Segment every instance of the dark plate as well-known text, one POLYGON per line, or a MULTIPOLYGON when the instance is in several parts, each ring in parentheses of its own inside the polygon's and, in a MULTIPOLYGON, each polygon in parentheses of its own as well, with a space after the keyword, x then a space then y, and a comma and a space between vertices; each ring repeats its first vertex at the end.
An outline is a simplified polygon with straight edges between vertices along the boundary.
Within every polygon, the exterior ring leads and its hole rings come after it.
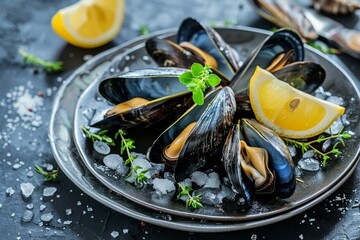
MULTIPOLYGON (((92 146, 84 137, 80 127, 89 124, 89 119, 83 114, 91 109, 95 110, 95 117, 99 118, 110 107, 108 103, 100 99, 97 92, 98 83, 105 76, 113 75, 118 72, 154 66, 152 61, 144 60, 143 56, 147 55, 141 43, 123 53, 111 62, 110 66, 104 69, 105 73, 97 78, 84 92, 79 99, 75 110, 74 125, 74 133, 75 143, 82 159, 91 173, 106 186, 115 192, 145 207, 166 213, 183 217, 221 221, 250 221, 269 218, 297 208, 321 196, 328 191, 333 191, 334 185, 345 178, 356 162, 359 152, 359 144, 357 140, 360 129, 357 119, 351 123, 350 128, 356 134, 343 150, 345 154, 339 159, 331 161, 327 168, 314 174, 305 174, 303 178, 304 183, 298 183, 296 191, 291 198, 284 200, 260 200, 249 212, 244 212, 234 203, 225 204, 219 208, 207 206, 196 211, 185 209, 184 204, 174 200, 170 195, 160 199, 152 197, 150 186, 143 189, 137 189, 133 185, 126 183, 123 178, 114 178, 112 172, 99 170, 98 165, 102 163, 93 156, 92 146)), ((347 102, 351 102, 351 108, 356 118, 360 112, 359 93, 349 76, 331 60, 319 52, 307 49, 306 54, 308 60, 319 63, 326 69, 327 77, 323 87, 336 95, 344 97, 347 102)), ((253 49, 267 36, 268 32, 247 28, 225 28, 218 31, 228 43, 229 43, 244 57, 253 49)), ((139 151, 145 152, 151 144, 152 139, 157 136, 150 135, 150 131, 133 132, 131 137, 135 138, 139 151)), ((87 75, 102 71, 90 71, 90 73, 85 73, 81 76, 84 80, 92 78, 87 75)), ((98 62, 101 66, 106 55, 102 54, 103 58, 99 58, 98 62)), ((170 33, 169 38, 173 39, 175 35, 170 33)))

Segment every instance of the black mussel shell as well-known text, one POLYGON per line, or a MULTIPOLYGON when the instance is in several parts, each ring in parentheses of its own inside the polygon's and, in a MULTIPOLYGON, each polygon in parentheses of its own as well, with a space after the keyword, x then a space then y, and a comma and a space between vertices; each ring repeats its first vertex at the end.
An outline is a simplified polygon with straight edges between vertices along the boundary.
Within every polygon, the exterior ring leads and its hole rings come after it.
POLYGON ((325 69, 320 65, 316 63, 312 62, 295 62, 287 65, 280 69, 271 73, 278 79, 288 83, 292 86, 300 90, 305 92, 310 93, 314 92, 319 86, 321 86, 325 79, 326 75, 325 69))
POLYGON ((294 169, 294 165, 291 157, 287 147, 280 137, 274 132, 261 124, 255 120, 247 119, 241 119, 241 129, 248 145, 253 146, 264 148, 268 151, 269 159, 269 164, 275 172, 276 178, 276 194, 281 198, 289 198, 294 192, 296 187, 296 183, 294 169))
POLYGON ((108 101, 114 104, 124 102, 135 97, 140 97, 149 100, 151 100, 187 91, 187 89, 184 85, 180 83, 178 78, 180 75, 189 70, 178 68, 154 68, 152 69, 145 69, 137 70, 121 74, 121 75, 103 80, 99 85, 99 93, 108 101))
POLYGON ((196 20, 192 18, 186 18, 181 24, 178 31, 178 36, 177 43, 185 42, 189 42, 206 52, 215 58, 218 64, 218 70, 224 74, 228 79, 231 79, 239 67, 237 62, 234 56, 233 51, 225 41, 221 37, 215 30, 196 20))
POLYGON ((235 95, 240 94, 245 91, 248 87, 248 83, 256 68, 258 66, 264 69, 271 67, 271 71, 274 71, 284 66, 293 62, 299 61, 303 61, 304 57, 304 48, 303 43, 300 38, 298 34, 291 30, 287 29, 282 29, 277 31, 270 36, 266 39, 259 46, 250 56, 247 60, 237 72, 231 80, 230 87, 234 90, 235 95))

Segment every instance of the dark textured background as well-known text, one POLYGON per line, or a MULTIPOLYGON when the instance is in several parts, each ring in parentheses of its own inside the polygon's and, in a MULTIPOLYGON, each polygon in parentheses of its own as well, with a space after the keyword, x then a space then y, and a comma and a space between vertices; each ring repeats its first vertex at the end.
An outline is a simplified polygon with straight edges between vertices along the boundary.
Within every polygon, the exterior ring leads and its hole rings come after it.
MULTIPOLYGON (((107 208, 84 194, 60 172, 58 183, 44 183, 41 176, 36 174, 31 178, 27 177, 26 170, 36 164, 52 163, 56 167, 47 138, 47 133, 52 101, 57 89, 65 78, 84 62, 84 55, 93 55, 138 36, 139 26, 146 23, 151 32, 172 27, 177 27, 185 17, 191 16, 206 22, 229 20, 244 25, 270 29, 273 25, 259 18, 245 0, 207 1, 173 1, 157 0, 149 1, 127 0, 125 20, 122 30, 115 40, 102 47, 90 50, 80 49, 67 44, 53 33, 50 24, 50 20, 57 10, 66 6, 75 1, 67 0, 60 1, 46 0, 1 0, 0 17, 0 100, 7 101, 6 93, 17 86, 24 85, 33 96, 39 91, 43 91, 45 104, 43 108, 38 114, 42 116, 43 124, 35 131, 27 130, 18 125, 13 132, 5 124, 5 114, 9 118, 15 118, 16 114, 10 111, 11 105, 0 106, 1 137, 10 135, 10 139, 0 138, 0 213, 0 239, 113 239, 110 234, 113 230, 120 233, 118 239, 230 239, 314 239, 360 239, 360 208, 352 207, 360 195, 360 167, 355 172, 343 186, 325 201, 302 214, 279 223, 260 228, 230 233, 212 234, 195 234, 166 229, 154 226, 149 223, 143 224, 107 208), (42 58, 52 60, 61 60, 65 62, 65 71, 60 74, 47 74, 42 71, 35 73, 33 67, 24 67, 17 52, 19 46, 42 58), (21 197, 20 186, 21 182, 32 182, 36 188, 31 198, 26 201, 21 197), (21 216, 30 202, 34 204, 34 217, 31 223, 21 223, 21 216), (41 199, 43 187, 55 186, 58 190, 54 197, 41 199), (51 212, 54 216, 50 224, 39 226, 41 213, 51 212), (4 192, 9 186, 15 188, 15 194, 9 198, 4 192), (15 171, 10 165, 23 160, 24 165, 15 171), (73 221, 69 226, 59 223, 57 219, 73 221), (72 213, 69 217, 64 213, 67 208, 72 208, 72 213), (38 211, 41 204, 47 206, 43 212, 38 211), (123 234, 123 229, 128 229, 128 233, 123 234), (76 204, 80 201, 81 205, 76 204)), ((360 67, 359 61, 345 55, 330 56, 344 67, 359 85, 360 67)), ((360 30, 359 13, 352 16, 336 18, 348 26, 360 30)))

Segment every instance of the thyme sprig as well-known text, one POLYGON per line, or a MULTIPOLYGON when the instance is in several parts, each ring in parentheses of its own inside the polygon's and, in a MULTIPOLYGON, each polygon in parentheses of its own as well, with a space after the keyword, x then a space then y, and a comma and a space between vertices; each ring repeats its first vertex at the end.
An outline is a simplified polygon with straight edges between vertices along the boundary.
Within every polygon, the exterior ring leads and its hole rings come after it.
POLYGON ((60 169, 55 169, 53 170, 48 172, 44 170, 44 169, 37 165, 35 165, 35 171, 40 174, 44 176, 44 180, 47 181, 56 181, 58 176, 59 170, 60 169))
POLYGON ((213 74, 210 66, 206 64, 203 66, 199 63, 192 63, 191 70, 180 75, 179 78, 180 82, 187 86, 188 90, 192 92, 192 97, 194 102, 198 105, 204 105, 204 92, 209 86, 214 87, 218 85, 222 80, 215 74, 213 74))
POLYGON ((292 139, 286 138, 283 139, 286 143, 291 144, 296 148, 301 149, 302 153, 303 154, 310 149, 312 149, 313 150, 315 154, 319 154, 321 156, 322 160, 323 167, 326 167, 327 160, 331 159, 330 158, 329 154, 340 155, 343 153, 338 149, 338 144, 345 146, 345 142, 344 140, 351 138, 351 134, 348 133, 343 131, 343 127, 339 132, 338 134, 331 134, 327 137, 326 138, 324 134, 319 135, 317 139, 307 142, 303 142, 292 139), (330 139, 337 139, 337 141, 332 147, 332 149, 326 152, 323 152, 318 149, 314 146, 314 144, 324 142, 330 139))
POLYGON ((116 140, 119 136, 121 139, 121 143, 120 154, 123 155, 125 151, 128 158, 127 158, 124 164, 127 166, 130 166, 131 169, 127 177, 129 177, 134 173, 136 174, 135 181, 137 183, 144 183, 148 178, 145 174, 149 171, 147 170, 140 170, 143 168, 140 166, 138 166, 134 164, 134 160, 135 160, 137 156, 133 155, 130 153, 130 149, 136 149, 135 144, 134 146, 135 141, 129 138, 125 138, 127 132, 121 129, 120 129, 116 132, 115 137, 116 140))
POLYGON ((81 128, 86 135, 87 138, 91 139, 92 142, 95 142, 96 140, 101 141, 105 143, 110 146, 115 146, 115 144, 114 140, 110 137, 105 134, 109 131, 107 130, 102 130, 96 133, 93 133, 86 128, 85 126, 81 126, 81 128))
POLYGON ((41 67, 47 71, 48 72, 57 72, 62 71, 63 67, 63 62, 61 61, 55 61, 53 62, 41 59, 40 58, 30 54, 24 50, 20 48, 18 51, 19 53, 23 58, 23 62, 26 63, 30 64, 36 67, 41 67))
POLYGON ((186 208, 190 207, 194 209, 201 208, 203 207, 202 203, 200 201, 201 194, 197 195, 193 197, 192 196, 190 193, 192 190, 193 189, 189 186, 182 186, 179 182, 178 184, 179 188, 177 197, 178 201, 181 197, 185 196, 187 197, 186 204, 186 208))

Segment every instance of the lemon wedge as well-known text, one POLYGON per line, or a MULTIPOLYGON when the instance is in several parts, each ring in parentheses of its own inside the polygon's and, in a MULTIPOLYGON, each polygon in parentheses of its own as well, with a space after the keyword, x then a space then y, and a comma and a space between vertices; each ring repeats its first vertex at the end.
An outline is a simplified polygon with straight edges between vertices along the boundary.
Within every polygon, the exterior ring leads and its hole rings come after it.
POLYGON ((294 88, 287 83, 279 80, 267 71, 257 67, 255 72, 251 78, 249 84, 249 96, 252 108, 257 120, 272 129, 278 134, 283 137, 296 138, 307 138, 315 136, 323 132, 340 116, 344 113, 345 108, 317 98, 294 88))
POLYGON ((82 0, 72 5, 59 10, 53 17, 51 23, 54 31, 67 42, 73 45, 84 48, 94 48, 105 44, 112 40, 119 32, 123 23, 125 6, 125 0, 82 0))

